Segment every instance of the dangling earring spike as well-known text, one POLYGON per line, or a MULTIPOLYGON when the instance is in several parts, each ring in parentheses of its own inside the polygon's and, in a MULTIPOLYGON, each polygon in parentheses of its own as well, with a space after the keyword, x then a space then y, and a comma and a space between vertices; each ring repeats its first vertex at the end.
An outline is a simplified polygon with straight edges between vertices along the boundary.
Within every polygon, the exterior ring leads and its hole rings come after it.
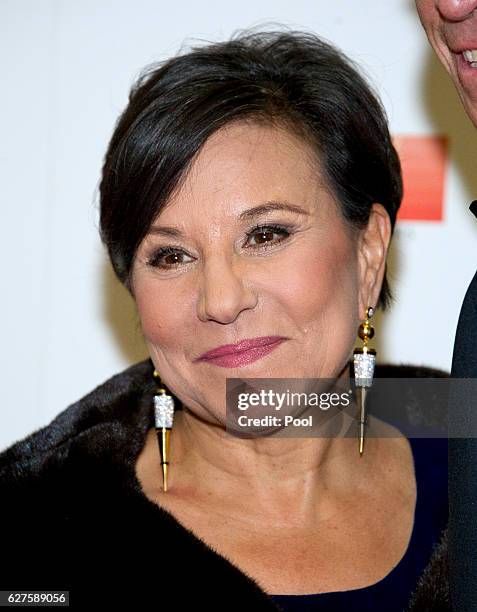
POLYGON ((358 388, 359 404, 359 453, 361 457, 364 449, 364 442, 366 419, 366 401, 367 389, 372 385, 374 373, 376 357, 376 353, 375 349, 368 347, 368 340, 372 339, 374 335, 374 327, 370 325, 369 320, 374 313, 374 307, 368 307, 366 313, 366 318, 365 322, 360 324, 358 331, 358 335, 363 341, 363 346, 354 350, 354 365, 355 383, 358 388))
POLYGON ((158 383, 158 387, 154 396, 155 420, 155 427, 158 438, 163 478, 163 490, 167 492, 167 484, 170 449, 170 436, 173 424, 174 408, 174 398, 169 394, 161 383, 159 374, 155 369, 153 375, 158 383))

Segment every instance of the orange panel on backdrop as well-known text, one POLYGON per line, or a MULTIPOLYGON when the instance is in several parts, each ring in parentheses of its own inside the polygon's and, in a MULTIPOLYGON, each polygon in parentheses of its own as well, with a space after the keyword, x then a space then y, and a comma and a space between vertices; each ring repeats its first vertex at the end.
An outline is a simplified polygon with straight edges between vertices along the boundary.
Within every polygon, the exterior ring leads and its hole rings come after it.
POLYGON ((398 214, 398 220, 443 221, 444 185, 447 165, 448 149, 447 136, 400 136, 393 137, 394 144, 399 154, 402 166, 404 189, 404 198, 398 214))

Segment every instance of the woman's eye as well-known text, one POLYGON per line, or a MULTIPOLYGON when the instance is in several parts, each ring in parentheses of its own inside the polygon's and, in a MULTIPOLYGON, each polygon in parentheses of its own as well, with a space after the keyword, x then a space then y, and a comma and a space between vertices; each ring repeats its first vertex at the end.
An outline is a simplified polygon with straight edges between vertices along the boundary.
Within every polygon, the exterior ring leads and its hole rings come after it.
POLYGON ((159 249, 149 258, 147 263, 153 267, 165 269, 178 267, 184 263, 179 259, 186 254, 182 251, 173 247, 164 247, 159 249))
POLYGON ((252 248, 268 248, 277 244, 283 241, 290 235, 290 231, 285 228, 285 227, 277 225, 267 225, 263 226, 258 226, 246 235, 249 237, 257 236, 259 240, 256 244, 252 245, 252 248), (272 239, 274 234, 278 235, 279 238, 272 239))
MULTIPOLYGON (((256 226, 254 229, 247 233, 247 243, 250 238, 256 239, 254 243, 244 248, 257 250, 270 248, 280 243, 289 237, 291 232, 285 227, 277 225, 256 226), (273 237, 278 235, 278 239, 273 237)), ((152 267, 164 269, 173 269, 190 262, 182 260, 183 257, 188 257, 186 253, 180 249, 171 246, 159 248, 146 262, 152 267)))

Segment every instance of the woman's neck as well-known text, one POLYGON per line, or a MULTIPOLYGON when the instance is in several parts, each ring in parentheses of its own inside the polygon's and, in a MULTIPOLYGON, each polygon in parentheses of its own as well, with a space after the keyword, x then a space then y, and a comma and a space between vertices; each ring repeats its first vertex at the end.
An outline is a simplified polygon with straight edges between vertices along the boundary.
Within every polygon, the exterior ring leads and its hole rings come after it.
MULTIPOLYGON (((160 495, 179 497, 194 503, 209 505, 218 504, 231 516, 242 519, 249 516, 254 523, 262 517, 267 525, 300 524, 325 520, 336 512, 337 505, 347 505, 355 494, 357 499, 360 487, 369 487, 371 478, 376 476, 376 455, 379 443, 379 438, 367 438, 365 454, 359 456, 357 438, 323 437, 292 438, 278 437, 246 439, 232 436, 221 427, 205 423, 185 408, 176 412, 171 440, 171 459, 167 492, 160 495)), ((155 482, 156 494, 162 485, 159 453, 155 429, 151 429, 139 465, 144 480, 155 482)))

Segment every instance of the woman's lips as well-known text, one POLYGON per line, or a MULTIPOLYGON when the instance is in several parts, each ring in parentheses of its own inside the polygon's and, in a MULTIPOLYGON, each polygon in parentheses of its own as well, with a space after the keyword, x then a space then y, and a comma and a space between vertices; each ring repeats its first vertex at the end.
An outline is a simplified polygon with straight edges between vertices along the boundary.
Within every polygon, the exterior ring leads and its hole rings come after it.
POLYGON ((227 350, 232 351, 225 354, 213 354, 213 351, 209 352, 199 358, 199 361, 204 361, 222 367, 232 368, 239 367, 252 363, 260 359, 270 353, 282 343, 286 338, 279 337, 274 339, 271 338, 266 342, 260 338, 261 342, 257 342, 258 345, 244 350, 232 349, 227 350))

